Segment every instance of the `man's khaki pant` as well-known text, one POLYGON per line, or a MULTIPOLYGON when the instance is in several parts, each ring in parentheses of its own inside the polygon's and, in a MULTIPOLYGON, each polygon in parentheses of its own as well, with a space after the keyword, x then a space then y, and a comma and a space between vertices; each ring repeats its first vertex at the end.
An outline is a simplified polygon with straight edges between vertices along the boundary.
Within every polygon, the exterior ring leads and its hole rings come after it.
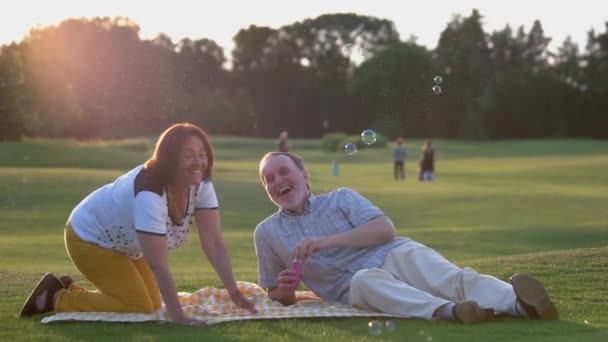
POLYGON ((390 252, 382 265, 378 268, 360 270, 352 278, 350 287, 349 300, 350 304, 364 309, 398 315, 403 317, 432 319, 436 309, 450 302, 458 303, 467 300, 474 300, 483 308, 493 308, 497 314, 519 315, 516 306, 517 301, 515 293, 511 285, 494 277, 480 274, 470 268, 461 269, 432 249, 417 242, 412 241, 395 248, 390 252))

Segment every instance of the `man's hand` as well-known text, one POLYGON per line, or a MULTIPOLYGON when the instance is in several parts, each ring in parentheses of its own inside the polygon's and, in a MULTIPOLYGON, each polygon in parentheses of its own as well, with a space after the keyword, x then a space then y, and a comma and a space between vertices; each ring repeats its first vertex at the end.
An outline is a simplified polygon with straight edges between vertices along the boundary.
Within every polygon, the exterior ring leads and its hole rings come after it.
POLYGON ((277 280, 278 284, 278 288, 282 289, 283 290, 294 290, 297 288, 298 284, 296 273, 293 269, 285 269, 278 274, 277 280))
POLYGON ((307 258, 312 256, 318 252, 323 249, 328 248, 328 237, 304 237, 295 247, 293 253, 293 257, 299 261, 302 262, 307 258))

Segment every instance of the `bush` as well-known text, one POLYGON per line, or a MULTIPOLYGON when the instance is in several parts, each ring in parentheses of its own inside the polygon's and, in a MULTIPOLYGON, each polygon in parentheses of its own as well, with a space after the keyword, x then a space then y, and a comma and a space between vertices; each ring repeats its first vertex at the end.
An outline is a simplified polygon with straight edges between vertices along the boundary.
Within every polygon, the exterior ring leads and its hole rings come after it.
POLYGON ((338 133, 332 133, 326 134, 322 137, 321 142, 321 150, 325 151, 334 152, 338 151, 338 150, 343 148, 345 142, 349 137, 345 134, 340 132, 338 133))
POLYGON ((371 148, 385 148, 389 142, 388 138, 380 134, 376 134, 376 142, 370 145, 365 144, 361 139, 361 135, 347 135, 343 133, 340 132, 336 133, 330 133, 323 136, 321 140, 321 150, 326 151, 335 152, 342 151, 347 143, 352 143, 356 144, 358 150, 362 149, 371 148))
POLYGON ((138 139, 126 139, 108 142, 108 146, 114 148, 118 148, 131 151, 142 152, 148 152, 151 148, 150 143, 147 139, 138 139))

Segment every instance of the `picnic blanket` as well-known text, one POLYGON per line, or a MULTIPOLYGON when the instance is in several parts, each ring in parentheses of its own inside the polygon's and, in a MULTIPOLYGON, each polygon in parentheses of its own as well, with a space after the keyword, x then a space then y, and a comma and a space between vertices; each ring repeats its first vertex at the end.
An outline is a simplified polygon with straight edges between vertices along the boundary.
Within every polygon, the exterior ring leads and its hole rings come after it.
MULTIPOLYGON (((326 317, 388 317, 392 315, 362 310, 346 304, 324 301, 310 291, 296 291, 296 304, 285 306, 279 302, 271 300, 264 289, 253 283, 239 281, 237 284, 242 294, 254 302, 257 310, 257 314, 252 314, 245 310, 238 308, 231 300, 226 290, 213 287, 205 287, 193 293, 178 292, 180 302, 187 317, 205 321, 208 324, 245 320, 326 317)), ((48 323, 62 321, 88 321, 129 322, 168 321, 170 320, 163 304, 158 311, 152 314, 136 313, 90 312, 65 312, 53 314, 42 319, 41 323, 48 323)))

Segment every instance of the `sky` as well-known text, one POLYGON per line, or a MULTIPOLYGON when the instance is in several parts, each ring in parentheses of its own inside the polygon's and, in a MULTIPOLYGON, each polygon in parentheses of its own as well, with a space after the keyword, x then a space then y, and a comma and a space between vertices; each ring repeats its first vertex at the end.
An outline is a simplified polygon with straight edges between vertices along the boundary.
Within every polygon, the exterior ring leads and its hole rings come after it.
POLYGON ((508 1, 488 0, 353 0, 349 1, 337 0, 231 0, 197 0, 145 1, 135 0, 21 0, 12 2, 9 8, 0 6, 0 45, 22 40, 32 27, 41 27, 58 24, 66 18, 105 16, 121 16, 130 18, 140 26, 140 38, 149 40, 162 32, 168 34, 174 42, 186 37, 191 39, 210 38, 226 49, 224 54, 228 55, 233 46, 232 39, 239 29, 246 28, 251 24, 275 28, 329 13, 354 13, 392 20, 395 24, 402 40, 406 40, 412 35, 418 37, 418 43, 432 49, 436 47, 441 32, 456 13, 468 17, 474 8, 480 11, 485 32, 489 33, 503 28, 508 24, 515 29, 522 25, 526 31, 530 29, 534 20, 539 19, 542 23, 545 35, 553 39, 549 49, 555 51, 569 34, 583 51, 586 46, 588 31, 593 28, 598 32, 606 32, 605 24, 608 20, 608 0, 557 1, 553 0, 512 0, 508 1))

